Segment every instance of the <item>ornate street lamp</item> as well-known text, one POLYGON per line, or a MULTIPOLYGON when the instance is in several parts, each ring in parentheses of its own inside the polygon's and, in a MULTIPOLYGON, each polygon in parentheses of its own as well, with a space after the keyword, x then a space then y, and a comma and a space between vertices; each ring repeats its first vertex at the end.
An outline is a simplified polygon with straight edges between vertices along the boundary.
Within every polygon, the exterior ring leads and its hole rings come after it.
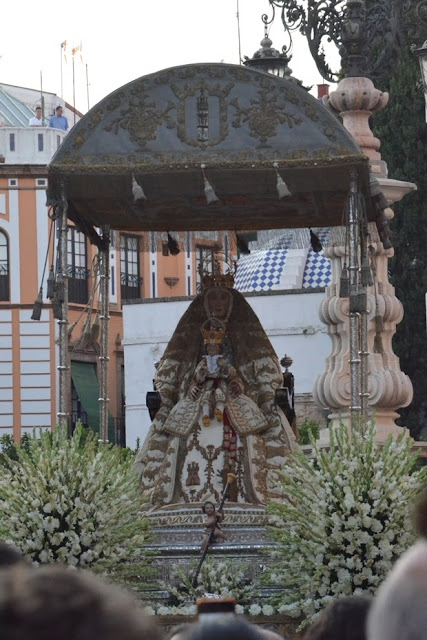
POLYGON ((288 65, 291 58, 288 54, 290 50, 283 47, 281 53, 272 46, 272 41, 268 36, 268 17, 265 13, 262 17, 264 24, 264 37, 261 43, 261 48, 255 52, 252 58, 245 57, 244 65, 253 68, 284 78, 290 78, 292 71, 288 65))
POLYGON ((427 39, 420 49, 415 49, 414 53, 418 56, 421 72, 421 77, 422 83, 425 99, 426 106, 425 119, 427 123, 427 39))
POLYGON ((336 82, 343 77, 366 77, 372 79, 387 77, 391 74, 398 57, 398 33, 412 10, 411 2, 399 0, 306 0, 299 2, 295 0, 269 0, 272 11, 271 20, 265 20, 265 24, 272 23, 278 9, 289 43, 287 51, 291 48, 292 32, 298 31, 306 37, 311 54, 322 77, 330 82, 336 82), (327 63, 323 46, 325 42, 334 42, 341 55, 341 70, 333 71, 327 63))

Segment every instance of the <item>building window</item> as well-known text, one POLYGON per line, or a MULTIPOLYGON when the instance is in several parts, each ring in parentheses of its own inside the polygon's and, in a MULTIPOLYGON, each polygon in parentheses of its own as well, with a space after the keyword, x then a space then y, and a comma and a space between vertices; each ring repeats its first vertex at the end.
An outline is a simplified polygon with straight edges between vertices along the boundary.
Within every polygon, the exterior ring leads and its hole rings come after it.
POLYGON ((120 257, 121 295, 121 299, 137 299, 141 297, 140 291, 142 280, 140 276, 139 253, 139 236, 123 235, 120 236, 120 257))
POLYGON ((14 152, 15 150, 15 135, 14 133, 10 133, 9 136, 9 143, 10 151, 14 152))
POLYGON ((79 232, 75 227, 68 227, 67 252, 68 276, 68 298, 70 302, 85 304, 88 302, 88 284, 89 272, 87 268, 87 248, 86 239, 83 233, 79 232))
POLYGON ((16 179, 9 179, 8 183, 9 187, 14 187, 18 186, 18 180, 16 179))
POLYGON ((202 282, 203 274, 212 273, 213 271, 215 255, 215 251, 212 247, 196 246, 196 289, 197 293, 202 292, 202 282))
POLYGON ((42 134, 38 134, 38 151, 43 151, 44 147, 44 135, 42 134))
POLYGON ((8 244, 8 240, 6 235, 0 230, 0 301, 10 301, 9 276, 9 267, 8 244))
POLYGON ((36 181, 36 185, 38 186, 45 187, 47 186, 47 180, 45 179, 37 179, 36 181))

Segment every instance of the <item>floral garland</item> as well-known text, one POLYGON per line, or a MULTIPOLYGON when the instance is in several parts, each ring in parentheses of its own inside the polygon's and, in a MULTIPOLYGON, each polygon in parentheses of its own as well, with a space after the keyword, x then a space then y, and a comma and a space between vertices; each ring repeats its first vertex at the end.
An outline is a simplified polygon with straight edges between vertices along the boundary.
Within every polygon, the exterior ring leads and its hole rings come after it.
POLYGON ((330 448, 322 449, 313 441, 314 460, 308 460, 301 451, 295 451, 277 481, 287 498, 281 503, 271 503, 268 508, 271 534, 277 545, 273 553, 274 567, 266 573, 267 581, 283 588, 272 601, 278 612, 295 617, 305 616, 300 628, 310 623, 329 602, 341 596, 352 594, 373 594, 390 570, 394 562, 415 539, 411 521, 411 504, 426 482, 427 468, 416 469, 417 454, 410 453, 413 442, 403 433, 396 441, 390 437, 384 445, 375 443, 375 426, 371 425, 365 431, 354 430, 351 435, 346 425, 330 431, 330 448))

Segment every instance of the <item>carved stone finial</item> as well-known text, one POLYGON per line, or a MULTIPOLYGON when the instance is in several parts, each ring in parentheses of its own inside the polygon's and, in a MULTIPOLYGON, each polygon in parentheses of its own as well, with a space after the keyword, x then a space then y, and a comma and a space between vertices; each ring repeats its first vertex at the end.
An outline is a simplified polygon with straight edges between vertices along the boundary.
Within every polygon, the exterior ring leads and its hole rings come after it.
POLYGON ((372 81, 368 78, 356 77, 348 77, 340 81, 336 90, 323 98, 323 103, 342 117, 344 126, 353 137, 362 150, 369 159, 373 172, 382 176, 387 177, 387 164, 381 160, 380 147, 380 140, 373 135, 369 123, 371 115, 385 108, 389 99, 389 94, 376 89, 372 81))

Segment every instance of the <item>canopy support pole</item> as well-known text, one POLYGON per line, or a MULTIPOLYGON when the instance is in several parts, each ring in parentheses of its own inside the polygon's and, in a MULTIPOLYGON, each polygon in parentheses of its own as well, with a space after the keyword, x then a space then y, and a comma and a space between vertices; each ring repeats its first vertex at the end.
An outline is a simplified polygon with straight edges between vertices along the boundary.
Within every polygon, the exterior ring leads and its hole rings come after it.
POLYGON ((60 318, 58 319, 59 333, 59 364, 57 368, 59 372, 59 409, 57 414, 58 420, 58 424, 63 427, 68 427, 68 406, 70 379, 68 345, 69 345, 68 334, 68 287, 67 264, 67 238, 68 228, 67 223, 68 215, 68 206, 64 184, 62 181, 61 188, 61 198, 59 206, 59 272, 57 278, 57 290, 60 296, 60 318))
POLYGON ((109 311, 110 247, 110 226, 102 226, 103 243, 103 247, 100 251, 100 290, 101 304, 100 327, 100 354, 99 358, 100 364, 99 370, 100 392, 100 396, 99 400, 100 406, 100 437, 99 441, 104 444, 108 444, 108 430, 109 408, 108 386, 109 342, 109 311))
POLYGON ((359 322, 360 314, 352 309, 351 297, 357 295, 359 287, 359 262, 358 258, 359 248, 358 235, 359 217, 360 214, 358 205, 357 194, 358 190, 357 175, 355 172, 351 172, 350 181, 350 191, 348 219, 349 227, 349 274, 350 296, 350 316, 349 320, 350 328, 350 393, 351 400, 350 405, 351 425, 352 429, 359 425, 361 412, 360 395, 361 390, 360 377, 361 362, 359 344, 359 322))

